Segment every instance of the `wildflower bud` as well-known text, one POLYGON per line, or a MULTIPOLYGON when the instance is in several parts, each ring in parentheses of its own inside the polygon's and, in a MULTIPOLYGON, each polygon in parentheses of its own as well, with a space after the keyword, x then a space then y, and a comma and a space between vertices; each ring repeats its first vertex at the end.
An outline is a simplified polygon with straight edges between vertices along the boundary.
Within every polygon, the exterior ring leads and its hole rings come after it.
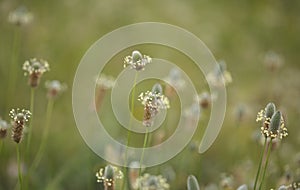
POLYGON ((277 189, 280 190, 289 190, 287 189, 289 188, 284 185, 281 186, 277 189))
POLYGON ((276 108, 274 103, 268 103, 265 109, 265 117, 267 118, 271 118, 275 112, 276 108))
POLYGON ((102 167, 99 171, 99 172, 96 173, 97 181, 99 184, 100 182, 102 186, 103 185, 105 190, 114 190, 115 188, 115 184, 114 186, 115 180, 116 179, 122 179, 123 177, 123 173, 121 171, 114 167, 110 165, 108 165, 103 169, 102 167), (104 169, 104 173, 103 172, 104 169))
POLYGON ((126 56, 124 59, 124 68, 128 66, 132 69, 136 69, 134 70, 139 71, 144 70, 145 66, 153 60, 148 56, 147 55, 143 55, 138 51, 136 50, 132 52, 131 56, 126 56))
POLYGON ((135 62, 141 61, 143 57, 141 53, 138 51, 136 50, 132 52, 132 61, 135 62))
POLYGON ((277 134, 281 123, 281 118, 282 116, 280 111, 278 111, 272 116, 270 124, 270 130, 272 134, 277 134))
POLYGON ((187 184, 187 189, 190 190, 200 190, 200 188, 197 180, 195 176, 191 175, 189 177, 188 175, 187 184))
POLYGON ((13 121, 12 134, 12 138, 16 143, 20 143, 21 139, 22 140, 24 128, 25 128, 25 123, 27 122, 31 115, 30 111, 24 109, 20 111, 19 109, 16 110, 12 109, 9 114, 11 118, 13 121))
POLYGON ((152 88, 152 93, 157 94, 162 94, 162 90, 163 92, 162 87, 159 83, 156 83, 152 88))

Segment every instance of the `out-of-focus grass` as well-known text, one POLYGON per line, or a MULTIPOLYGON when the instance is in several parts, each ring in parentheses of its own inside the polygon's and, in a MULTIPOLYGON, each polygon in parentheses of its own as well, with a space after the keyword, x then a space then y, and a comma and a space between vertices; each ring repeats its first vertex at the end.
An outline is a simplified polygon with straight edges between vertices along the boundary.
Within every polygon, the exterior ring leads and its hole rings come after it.
MULTIPOLYGON (((289 163, 294 154, 299 150, 299 133, 297 119, 300 112, 299 94, 300 90, 299 70, 300 28, 300 1, 208 1, 182 1, 176 0, 156 1, 81 1, 77 0, 29 1, 22 1, 1 0, 0 5, 0 85, 1 89, 0 98, 0 116, 8 120, 7 105, 11 108, 18 107, 29 107, 29 100, 30 90, 21 70, 21 66, 25 60, 31 57, 42 57, 50 62, 51 72, 45 74, 42 79, 42 83, 47 80, 58 79, 67 83, 69 88, 65 94, 55 101, 48 146, 39 168, 34 172, 32 181, 34 189, 43 189, 47 187, 51 189, 96 189, 95 171, 106 163, 92 152, 85 144, 77 130, 73 117, 71 103, 71 94, 73 77, 81 58, 92 43, 105 34, 119 27, 138 22, 150 21, 170 23, 185 28, 196 35, 205 42, 217 59, 224 59, 227 63, 228 69, 232 74, 234 82, 228 87, 228 97, 226 117, 222 131, 212 148, 202 155, 192 152, 187 148, 176 157, 163 165, 147 169, 150 172, 159 173, 167 166, 172 166, 177 173, 176 180, 171 182, 172 189, 184 189, 187 176, 191 174, 196 175, 202 185, 210 183, 219 183, 221 172, 234 173, 234 169, 240 164, 248 160, 252 161, 253 166, 257 165, 260 146, 251 140, 253 132, 260 126, 255 121, 255 113, 270 101, 275 101, 287 115, 287 125, 291 135, 283 142, 278 150, 278 158, 283 166, 289 163), (18 64, 16 93, 12 96, 14 101, 6 103, 8 79, 8 70, 11 59, 12 41, 14 30, 20 30, 22 39, 20 56, 18 64), (7 23, 7 17, 10 11, 20 5, 25 5, 35 16, 33 23, 20 29, 7 23), (284 55, 285 65, 273 78, 263 66, 263 56, 269 49, 284 55), (234 109, 240 102, 247 105, 249 109, 248 116, 237 129, 234 119, 234 109), (270 93, 277 96, 270 97, 270 93)), ((163 58, 173 61, 186 70, 196 82, 199 91, 208 90, 202 76, 197 82, 197 75, 192 66, 186 67, 187 58, 170 50, 144 45, 139 48, 152 56, 163 58)), ((45 120, 46 98, 46 92, 42 85, 36 89, 36 102, 32 151, 37 149, 45 120)), ((0 158, 0 189, 11 189, 15 184, 16 179, 7 175, 7 167, 15 159, 13 142, 8 138, 4 142, 4 150, 0 158)), ((112 59, 105 71, 116 76, 123 68, 122 57, 134 48, 123 51, 112 59)), ((209 116, 209 110, 205 110, 198 128, 205 127, 209 116)), ((106 114, 105 119, 115 125, 110 114, 106 114)), ((269 187, 275 187, 276 181, 269 180, 269 187)), ((250 170, 249 177, 254 176, 255 170, 250 170)), ((276 174, 277 179, 282 175, 281 171, 276 174)), ((248 179, 243 183, 249 183, 252 179, 248 179)), ((104 99, 109 100, 109 96, 104 99)))

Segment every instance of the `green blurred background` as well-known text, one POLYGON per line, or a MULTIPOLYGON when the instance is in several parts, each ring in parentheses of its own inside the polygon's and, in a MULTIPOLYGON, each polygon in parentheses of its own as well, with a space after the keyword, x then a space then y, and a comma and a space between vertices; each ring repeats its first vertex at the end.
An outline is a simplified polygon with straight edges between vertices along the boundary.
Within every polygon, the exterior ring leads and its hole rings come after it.
MULTIPOLYGON (((254 179, 261 147, 253 138, 254 133, 260 126, 255 121, 256 113, 272 100, 286 116, 289 135, 272 156, 276 170, 267 177, 268 188, 276 187, 286 171, 286 165, 290 164, 294 174, 299 167, 291 164, 297 152, 299 152, 300 136, 298 120, 300 112, 300 56, 299 52, 300 46, 300 1, 269 0, 265 1, 255 0, 251 1, 241 0, 220 1, 198 0, 187 1, 171 0, 159 1, 155 0, 149 1, 126 0, 98 1, 61 0, 43 1, 34 0, 28 1, 0 0, 0 93, 0 116, 8 121, 8 110, 17 107, 29 107, 30 89, 21 67, 25 60, 34 57, 46 59, 49 63, 51 70, 43 76, 42 81, 57 79, 68 84, 68 91, 56 100, 51 122, 51 129, 47 149, 39 168, 33 174, 31 184, 33 189, 97 189, 95 171, 108 164, 90 150, 81 137, 76 127, 72 112, 71 95, 73 78, 81 58, 91 45, 102 36, 113 30, 126 25, 145 21, 169 23, 184 28, 199 37, 213 53, 217 60, 225 60, 234 82, 227 87, 227 113, 222 130, 216 142, 207 152, 201 155, 189 147, 167 163, 146 170, 151 174, 161 174, 165 168, 172 167, 176 174, 176 180, 170 181, 171 189, 186 189, 186 179, 189 174, 196 175, 201 186, 220 183, 222 173, 233 175, 235 180, 234 187, 245 183, 250 184, 254 179), (12 59, 13 40, 16 33, 20 34, 20 55, 18 59, 17 81, 14 94, 7 94, 9 82, 9 70, 12 59), (7 22, 8 13, 24 4, 34 15, 34 21, 26 26, 18 27, 7 22), (284 65, 276 72, 269 72, 263 64, 265 54, 270 50, 279 53, 284 59, 284 65), (237 125, 235 111, 241 103, 247 107, 245 118, 237 125), (10 102, 6 102, 9 95, 10 102)), ((123 68, 122 56, 129 54, 133 49, 138 48, 143 52, 173 61, 179 65, 187 59, 167 49, 159 49, 143 46, 126 49, 104 70, 115 77, 123 68)), ((15 147, 10 138, 5 138, 4 148, 0 156, 0 189, 13 189, 17 179, 7 174, 9 164, 15 160, 15 147)), ((45 120, 46 101, 46 91, 42 85, 37 89, 34 120, 33 151, 38 147, 45 120)), ((193 141, 199 144, 201 133, 209 118, 209 109, 202 112, 199 130, 193 141)), ((185 70, 192 74, 197 84, 199 93, 208 89, 203 77, 197 79, 192 66, 185 70)), ((111 121, 112 113, 108 112, 104 117, 111 121)), ((108 103, 102 106, 110 110, 108 103)), ((104 99, 109 100, 109 92, 104 99)), ((113 120, 110 125, 115 125, 113 120)), ((147 86, 151 87, 151 81, 147 86)))

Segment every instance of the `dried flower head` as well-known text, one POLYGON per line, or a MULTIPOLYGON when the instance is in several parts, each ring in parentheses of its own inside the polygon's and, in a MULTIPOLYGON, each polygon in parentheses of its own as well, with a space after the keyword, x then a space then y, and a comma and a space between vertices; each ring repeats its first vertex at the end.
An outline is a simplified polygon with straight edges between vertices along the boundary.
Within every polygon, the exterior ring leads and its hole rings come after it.
POLYGON ((114 189, 115 180, 118 179, 122 179, 123 177, 123 173, 116 167, 110 166, 112 165, 108 165, 103 169, 102 167, 96 174, 97 182, 99 183, 103 183, 106 190, 113 189, 114 189))
POLYGON ((220 186, 224 189, 233 189, 233 185, 234 181, 233 176, 223 173, 222 175, 221 173, 221 177, 220 186))
POLYGON ((25 71, 25 75, 28 75, 29 77, 29 78, 28 82, 31 87, 37 87, 39 83, 40 79, 43 74, 44 73, 50 70, 48 62, 42 59, 32 58, 29 60, 25 61, 25 62, 23 65, 23 70, 25 71))
POLYGON ((195 97, 195 101, 199 103, 200 107, 204 109, 208 108, 211 104, 212 103, 212 99, 211 95, 207 92, 202 92, 202 93, 198 95, 195 97))
POLYGON ((31 22, 33 18, 33 14, 29 12, 25 6, 21 6, 19 7, 13 11, 9 13, 8 19, 8 23, 9 22, 18 26, 26 25, 27 24, 31 22))
POLYGON ((146 190, 167 190, 171 187, 170 186, 167 182, 167 180, 160 175, 158 176, 151 175, 146 173, 142 176, 139 177, 136 181, 136 182, 133 187, 135 188, 133 189, 146 190))
POLYGON ((57 80, 52 80, 54 81, 46 81, 45 86, 48 91, 47 93, 47 97, 50 99, 52 99, 56 98, 67 89, 67 85, 57 80))
POLYGON ((2 139, 6 137, 7 135, 7 129, 9 128, 9 124, 4 120, 3 121, 0 117, 0 139, 2 139))
POLYGON ((140 94, 138 99, 144 106, 144 118, 143 122, 144 126, 148 127, 152 126, 153 122, 153 118, 157 115, 160 110, 166 109, 170 108, 169 101, 169 99, 165 96, 162 93, 162 88, 159 84, 155 84, 151 92, 149 91, 140 94))
POLYGON ((144 70, 145 66, 150 63, 151 63, 152 60, 151 57, 150 57, 146 55, 142 55, 139 51, 135 50, 136 51, 133 51, 131 56, 126 56, 124 59, 124 68, 128 66, 131 68, 129 69, 135 69, 137 71, 144 70))
POLYGON ((31 115, 31 112, 27 110, 23 109, 21 111, 18 107, 16 110, 14 109, 11 110, 9 114, 12 120, 12 138, 16 143, 20 143, 20 140, 21 142, 23 136, 23 132, 25 127, 26 121, 27 123, 31 115))
POLYGON ((185 80, 182 78, 180 70, 176 68, 172 68, 170 71, 168 76, 164 79, 167 83, 165 91, 167 96, 170 97, 174 94, 174 88, 178 90, 180 90, 184 88, 185 84, 185 80))
POLYGON ((206 78, 207 78, 208 83, 216 87, 223 87, 221 86, 226 85, 232 82, 232 78, 230 72, 228 72, 226 66, 227 68, 225 61, 221 60, 223 61, 219 61, 219 62, 213 71, 209 73, 208 74, 206 78))
POLYGON ((281 113, 278 110, 276 113, 276 108, 274 104, 273 103, 269 103, 265 108, 266 109, 262 110, 258 113, 256 121, 258 122, 260 121, 263 123, 261 128, 261 132, 266 138, 269 137, 273 139, 275 138, 279 138, 281 139, 287 136, 288 134, 286 126, 285 128, 285 123, 281 113))
POLYGON ((115 84, 115 80, 112 76, 108 76, 104 74, 101 74, 100 76, 96 78, 96 83, 99 88, 108 89, 109 89, 113 88, 115 84))
POLYGON ((274 72, 278 70, 284 63, 283 57, 280 55, 272 51, 270 51, 266 53, 264 59, 264 64, 269 71, 274 72))

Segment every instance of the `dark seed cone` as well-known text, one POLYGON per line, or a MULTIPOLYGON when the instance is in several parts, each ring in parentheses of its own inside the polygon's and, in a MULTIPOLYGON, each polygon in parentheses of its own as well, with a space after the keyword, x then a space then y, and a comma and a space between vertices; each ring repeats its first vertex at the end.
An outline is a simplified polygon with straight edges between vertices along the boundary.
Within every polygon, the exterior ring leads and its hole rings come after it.
POLYGON ((20 143, 22 139, 23 135, 24 123, 22 122, 16 123, 18 122, 14 122, 14 124, 12 130, 12 138, 16 143, 20 143))
POLYGON ((0 139, 2 139, 6 137, 7 135, 7 129, 0 129, 0 139))
POLYGON ((199 103, 200 107, 205 109, 209 107, 211 102, 209 101, 211 100, 205 99, 201 100, 199 103))
POLYGON ((42 74, 38 73, 33 72, 33 73, 29 75, 28 84, 32 87, 34 88, 38 86, 40 82, 40 79, 41 75, 42 74))
POLYGON ((153 119, 152 121, 153 115, 153 111, 149 105, 146 105, 144 109, 144 112, 143 125, 147 127, 151 127, 153 123, 153 119))

